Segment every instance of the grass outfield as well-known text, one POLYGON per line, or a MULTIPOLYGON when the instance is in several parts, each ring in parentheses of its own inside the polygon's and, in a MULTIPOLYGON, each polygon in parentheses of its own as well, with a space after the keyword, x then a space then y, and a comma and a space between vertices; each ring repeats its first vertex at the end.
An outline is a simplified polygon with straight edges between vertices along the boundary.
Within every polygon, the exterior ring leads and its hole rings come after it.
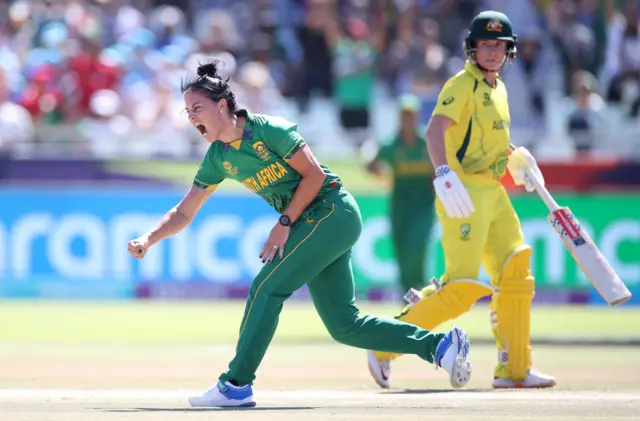
MULTIPOLYGON (((218 343, 235 341, 244 306, 241 301, 177 302, 107 302, 9 301, 0 305, 0 341, 41 342, 125 342, 130 343, 183 342, 218 343)), ((532 318, 532 337, 537 340, 578 338, 601 339, 640 340, 640 308, 628 307, 611 308, 607 307, 534 306, 532 318)), ((275 340, 289 342, 332 341, 310 303, 292 301, 287 303, 281 317, 275 340)), ((487 305, 477 305, 472 310, 455 321, 469 332, 472 339, 492 339, 487 305)), ((359 304, 363 311, 378 315, 393 316, 399 308, 393 305, 363 302, 359 304)), ((441 329, 451 326, 452 322, 445 325, 441 329)))

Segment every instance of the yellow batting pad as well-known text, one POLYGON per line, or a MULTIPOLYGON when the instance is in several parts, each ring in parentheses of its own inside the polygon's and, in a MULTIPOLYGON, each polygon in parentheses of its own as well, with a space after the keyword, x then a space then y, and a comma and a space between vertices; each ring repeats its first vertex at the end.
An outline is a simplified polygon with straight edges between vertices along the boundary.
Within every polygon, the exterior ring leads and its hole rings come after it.
MULTIPOLYGON (((416 325, 427 330, 433 330, 442 323, 455 318, 466 312, 481 298, 493 294, 493 288, 474 280, 460 279, 446 282, 442 287, 431 285, 421 290, 423 298, 413 306, 409 305, 395 318, 404 322, 416 325)), ((385 352, 374 352, 375 356, 381 360, 390 360, 402 355, 385 352)))
POLYGON ((493 297, 491 305, 491 320, 499 351, 499 363, 494 376, 509 378, 516 382, 524 381, 527 372, 531 367, 530 326, 530 317, 531 305, 534 295, 534 286, 535 280, 531 274, 530 267, 531 248, 527 246, 522 246, 509 257, 497 282, 497 290, 493 297))

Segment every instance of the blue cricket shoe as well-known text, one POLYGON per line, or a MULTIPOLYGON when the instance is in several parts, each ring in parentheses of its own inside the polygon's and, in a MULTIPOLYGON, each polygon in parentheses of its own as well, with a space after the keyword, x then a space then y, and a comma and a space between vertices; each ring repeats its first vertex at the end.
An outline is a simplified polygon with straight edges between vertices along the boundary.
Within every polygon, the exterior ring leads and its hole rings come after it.
POLYGON ((251 385, 247 385, 239 387, 227 382, 222 383, 220 380, 218 383, 210 388, 201 395, 189 398, 189 404, 193 407, 253 407, 257 404, 254 399, 251 385))
POLYGON ((455 388, 460 388, 466 385, 470 379, 472 370, 469 358, 470 343, 467 334, 463 329, 456 326, 451 329, 447 334, 439 343, 436 349, 434 359, 435 365, 446 370, 449 375, 450 384, 455 388))

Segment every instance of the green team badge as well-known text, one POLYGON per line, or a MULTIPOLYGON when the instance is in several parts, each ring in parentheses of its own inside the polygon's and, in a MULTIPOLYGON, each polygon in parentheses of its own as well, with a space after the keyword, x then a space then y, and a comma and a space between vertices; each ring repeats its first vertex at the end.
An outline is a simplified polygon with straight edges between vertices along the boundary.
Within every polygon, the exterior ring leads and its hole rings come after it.
POLYGON ((506 167, 509 156, 507 151, 501 153, 496 157, 496 161, 490 166, 493 172, 493 179, 499 180, 503 177, 506 171, 506 167))
POLYGON ((463 241, 467 241, 471 238, 469 236, 471 229, 471 227, 469 223, 464 223, 460 225, 461 238, 463 241))

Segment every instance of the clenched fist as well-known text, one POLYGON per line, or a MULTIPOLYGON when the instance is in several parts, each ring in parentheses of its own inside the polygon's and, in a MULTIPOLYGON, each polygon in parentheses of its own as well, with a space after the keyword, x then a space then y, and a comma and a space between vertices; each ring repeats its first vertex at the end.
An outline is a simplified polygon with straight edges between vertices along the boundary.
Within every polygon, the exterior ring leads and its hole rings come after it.
POLYGON ((128 251, 134 258, 141 259, 145 256, 149 247, 149 242, 148 237, 145 236, 132 240, 128 243, 128 251))

